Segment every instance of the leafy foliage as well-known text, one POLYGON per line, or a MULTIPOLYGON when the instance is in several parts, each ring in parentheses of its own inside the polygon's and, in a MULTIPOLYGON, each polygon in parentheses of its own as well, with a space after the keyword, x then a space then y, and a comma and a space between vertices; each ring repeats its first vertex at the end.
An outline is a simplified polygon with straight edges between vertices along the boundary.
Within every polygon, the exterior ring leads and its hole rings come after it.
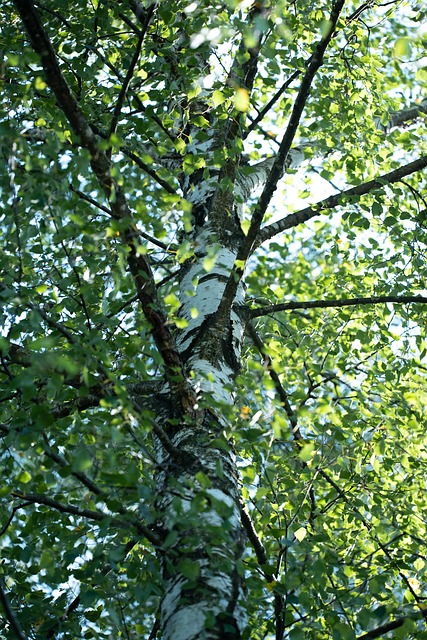
MULTIPOLYGON (((245 583, 246 639, 327 640, 426 638, 425 611, 427 454, 424 411, 426 400, 426 165, 350 198, 276 232, 276 222, 351 186, 358 186, 427 156, 426 119, 425 9, 409 4, 347 1, 332 33, 330 15, 337 2, 274 2, 172 3, 42 1, 35 6, 76 104, 97 142, 98 157, 68 116, 21 17, 30 2, 20 1, 2 4, 0 204, 1 396, 0 585, 4 638, 161 638, 159 607, 165 591, 165 557, 184 533, 182 557, 167 559, 184 578, 189 600, 198 589, 200 569, 191 533, 204 522, 206 545, 225 547, 233 509, 213 492, 211 476, 201 466, 190 488, 197 491, 187 511, 176 497, 177 522, 165 534, 160 525, 157 440, 173 456, 175 432, 195 421, 194 413, 163 419, 165 380, 191 402, 180 374, 195 394, 202 377, 183 349, 177 360, 167 359, 190 322, 181 312, 183 302, 193 295, 192 321, 203 312, 197 289, 182 291, 185 274, 199 261, 202 218, 195 192, 211 202, 213 184, 222 198, 260 158, 276 154, 318 43, 332 36, 311 87, 304 96, 303 115, 289 144, 304 151, 301 167, 289 166, 276 191, 270 172, 265 189, 272 187, 263 227, 272 229, 268 241, 238 257, 222 278, 244 281, 247 297, 238 310, 246 324, 241 356, 227 384, 233 388, 232 406, 204 392, 198 395, 199 406, 214 423, 211 448, 234 453, 245 510, 241 518, 248 537, 235 567, 245 583), (202 516, 211 504, 227 524, 221 534, 202 516), (95 165, 100 156, 110 161, 108 179, 100 181, 95 165), (153 313, 160 309, 166 321, 156 328, 153 313), (128 211, 116 216, 122 192, 128 211), (343 306, 340 302, 358 298, 365 302, 343 306)), ((241 248, 259 206, 259 190, 243 203, 241 248)), ((215 239, 202 259, 202 274, 213 277, 221 255, 215 239)), ((236 237, 234 208, 222 207, 222 223, 236 237)), ((176 495, 191 483, 174 477, 176 495)))

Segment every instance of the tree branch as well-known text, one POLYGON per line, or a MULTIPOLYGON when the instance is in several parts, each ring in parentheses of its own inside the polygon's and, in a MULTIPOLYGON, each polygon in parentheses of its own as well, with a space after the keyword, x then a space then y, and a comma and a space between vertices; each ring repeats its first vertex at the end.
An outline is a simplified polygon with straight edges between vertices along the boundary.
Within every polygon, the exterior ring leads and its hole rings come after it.
POLYGON ((87 195, 80 190, 75 188, 70 182, 69 187, 72 192, 76 194, 79 198, 85 201, 99 209, 111 217, 113 216, 112 211, 107 207, 99 203, 93 198, 87 195))
MULTIPOLYGON (((2 537, 6 532, 12 522, 15 515, 17 511, 30 505, 32 503, 26 503, 24 502, 14 507, 7 521, 3 527, 0 531, 0 537, 2 537)), ((5 425, 0 424, 0 431, 4 431, 3 427, 5 427, 5 425)))
POLYGON ((40 315, 41 317, 51 329, 55 329, 62 335, 63 335, 70 344, 76 344, 76 339, 72 333, 62 324, 52 319, 49 315, 43 308, 28 301, 24 305, 26 306, 40 315))
MULTIPOLYGON (((298 69, 294 71, 263 108, 259 112, 257 116, 251 120, 251 123, 242 136, 244 141, 248 136, 257 126, 286 90, 297 77, 301 75, 302 71, 298 69)), ((405 122, 414 120, 419 117, 422 113, 427 113, 427 100, 423 100, 418 106, 408 109, 392 113, 390 119, 390 123, 386 126, 379 124, 379 128, 386 132, 391 128, 402 124, 405 122)), ((363 11, 371 7, 371 2, 365 2, 345 20, 347 25, 355 19, 359 18, 363 11)), ((307 61, 307 65, 310 62, 311 58, 307 61)))
POLYGON ((295 101, 287 128, 280 144, 279 149, 260 198, 254 210, 248 232, 239 249, 234 266, 227 281, 217 313, 218 322, 223 322, 226 313, 233 302, 240 282, 242 278, 246 262, 252 251, 259 234, 261 224, 268 206, 275 191, 279 180, 283 174, 289 152, 301 119, 302 114, 311 89, 311 85, 318 70, 323 63, 323 56, 333 36, 345 0, 336 0, 333 5, 329 20, 330 25, 327 33, 316 45, 310 62, 304 75, 295 101))
POLYGON ((242 256, 237 259, 246 260, 250 253, 259 231, 262 220, 286 165, 286 161, 302 116, 311 88, 315 75, 322 65, 325 52, 332 38, 341 12, 346 0, 335 0, 329 19, 328 33, 316 44, 311 60, 303 77, 297 94, 289 121, 268 179, 252 217, 251 223, 242 252, 242 256))
POLYGON ((265 316, 275 312, 296 310, 301 309, 326 308, 339 308, 347 306, 370 305, 390 303, 404 304, 413 303, 427 304, 427 297, 421 296, 398 296, 383 296, 361 297, 349 299, 323 300, 314 300, 302 302, 295 302, 283 303, 247 310, 246 312, 250 318, 265 316))
POLYGON ((155 5, 153 4, 147 8, 143 25, 138 37, 137 45, 119 94, 114 110, 110 127, 109 138, 116 131, 120 115, 127 92, 134 73, 135 68, 140 56, 142 45, 152 16, 154 11, 155 5))
MULTIPOLYGON (((268 564, 268 559, 266 551, 256 531, 252 520, 245 506, 242 502, 240 505, 241 521, 255 552, 258 561, 260 565, 264 565, 268 564)), ((265 574, 268 581, 270 582, 274 580, 274 576, 265 574)))
POLYGON ((154 170, 148 165, 140 159, 138 155, 122 146, 121 151, 124 155, 130 159, 140 168, 148 175, 152 177, 157 183, 165 189, 168 193, 176 195, 176 190, 167 182, 160 177, 155 170, 154 170))
MULTIPOLYGON (((70 182, 69 186, 70 190, 74 193, 81 199, 98 208, 107 214, 112 217, 113 216, 112 212, 109 208, 104 206, 91 197, 87 195, 83 192, 73 187, 73 186, 70 182)), ((170 248, 166 244, 158 240, 152 236, 142 231, 138 230, 139 235, 156 246, 168 252, 170 248)), ((175 192, 173 189, 172 191, 174 194, 175 192)), ((166 186, 168 184, 165 182, 166 186)))
MULTIPOLYGON (((44 444, 44 454, 55 462, 62 467, 66 467, 70 464, 61 456, 54 451, 53 450, 50 445, 46 434, 42 433, 44 444)), ((71 475, 72 475, 77 479, 92 492, 96 495, 100 496, 104 493, 101 488, 96 485, 87 475, 81 472, 71 471, 71 475)))
MULTIPOLYGON (((35 494, 25 493, 18 491, 12 491, 11 495, 25 501, 25 502, 47 506, 60 512, 73 515, 87 519, 97 521, 103 521, 108 520, 117 527, 128 530, 131 525, 150 542, 157 547, 161 546, 161 541, 150 529, 133 518, 125 520, 121 520, 116 517, 105 514, 101 512, 87 509, 80 509, 71 505, 66 505, 41 494, 35 494)), ((129 515, 125 510, 121 515, 129 515)))
MULTIPOLYGON (((65 622, 78 607, 81 601, 81 594, 79 593, 70 603, 61 617, 56 620, 56 621, 50 628, 46 633, 46 640, 52 639, 56 635, 60 628, 62 623, 65 622)), ((138 541, 134 539, 130 539, 126 544, 124 550, 124 557, 126 557, 130 551, 134 548, 138 541)), ((112 571, 112 567, 107 565, 102 569, 101 574, 102 576, 106 576, 112 571)))
POLYGON ((422 156, 416 160, 388 173, 367 182, 351 188, 329 197, 315 204, 309 206, 297 212, 291 214, 273 223, 262 228, 257 239, 255 247, 259 247, 262 243, 287 229, 292 228, 322 213, 323 211, 344 205, 348 199, 368 194, 376 190, 382 190, 385 186, 399 181, 404 177, 421 170, 427 167, 427 156, 422 156))
POLYGON ((280 98, 286 90, 299 75, 301 75, 301 71, 299 70, 294 71, 262 109, 259 112, 257 116, 253 119, 242 137, 244 141, 249 135, 257 126, 268 112, 280 98))
POLYGON ((412 107, 394 112, 391 113, 389 121, 385 126, 380 123, 377 124, 378 128, 387 133, 393 128, 401 126, 408 122, 412 122, 419 118, 423 115, 427 115, 427 98, 420 103, 412 107))
MULTIPOLYGON (((39 314, 49 327, 58 331, 62 335, 63 335, 70 344, 75 344, 76 340, 74 336, 63 324, 56 321, 52 319, 46 311, 41 307, 29 301, 21 302, 20 299, 16 306, 19 308, 27 308, 39 314)), ((19 353, 21 355, 24 350, 20 347, 16 345, 17 348, 16 353, 19 353)), ((0 292, 8 289, 0 282, 0 292)), ((22 366, 28 366, 27 364, 22 366)))
POLYGON ((23 22, 34 50, 40 57, 47 83, 52 90, 60 107, 67 118, 74 132, 80 139, 82 146, 89 151, 92 169, 109 201, 114 218, 121 220, 131 221, 121 234, 122 241, 129 247, 128 263, 144 315, 151 326, 152 335, 165 364, 165 369, 172 393, 185 413, 193 411, 197 401, 185 376, 180 356, 176 348, 167 317, 159 302, 155 284, 149 261, 146 255, 139 251, 139 233, 133 221, 132 213, 128 205, 122 188, 112 176, 111 163, 106 153, 99 148, 96 135, 83 114, 60 70, 55 52, 32 0, 13 0, 23 22))
MULTIPOLYGON (((151 7, 150 6, 147 8, 141 4, 141 3, 136 0, 130 0, 129 3, 134 14, 141 24, 144 25, 146 20, 146 15, 147 11, 149 11, 151 7)), ((156 4, 157 3, 154 3, 153 8, 155 8, 156 4)))
MULTIPOLYGON (((414 616, 407 616, 405 617, 400 617, 395 620, 371 630, 361 636, 358 636, 357 640, 371 640, 379 637, 395 629, 400 627, 404 624, 406 620, 413 619, 414 616)), ((420 617, 420 614, 416 614, 416 617, 420 617)))
MULTIPOLYGON (((345 493, 327 472, 319 466, 315 472, 325 479, 327 483, 333 487, 338 495, 360 519, 366 529, 372 536, 378 546, 389 560, 396 568, 401 578, 409 583, 397 564, 393 559, 386 547, 373 533, 371 524, 366 520, 357 507, 353 506, 350 500, 345 493)), ((278 377, 271 365, 271 362, 267 355, 267 367, 279 397, 282 401, 288 418, 291 424, 295 444, 300 450, 304 445, 304 439, 299 428, 296 414, 294 413, 278 377)), ((264 352, 264 346, 254 330, 252 330, 252 336, 255 345, 263 355, 264 352)), ((411 591, 418 605, 420 600, 416 597, 416 594, 411 591)), ((363 636, 363 638, 368 638, 371 636, 363 636)), ((306 461, 302 465, 307 466, 306 461)), ((423 611, 423 616, 426 617, 423 611)))
POLYGON ((26 640, 26 637, 24 633, 20 623, 5 591, 3 585, 3 580, 0 576, 0 603, 1 603, 6 617, 15 635, 17 640, 26 640))
POLYGON ((264 365, 267 369, 272 380, 278 396, 284 407, 287 416, 291 424, 293 434, 298 430, 298 424, 296 415, 289 401, 288 395, 280 381, 279 375, 277 374, 272 365, 271 359, 266 352, 265 347, 260 337, 253 326, 251 322, 248 322, 247 329, 248 333, 253 343, 263 358, 264 360, 264 365))

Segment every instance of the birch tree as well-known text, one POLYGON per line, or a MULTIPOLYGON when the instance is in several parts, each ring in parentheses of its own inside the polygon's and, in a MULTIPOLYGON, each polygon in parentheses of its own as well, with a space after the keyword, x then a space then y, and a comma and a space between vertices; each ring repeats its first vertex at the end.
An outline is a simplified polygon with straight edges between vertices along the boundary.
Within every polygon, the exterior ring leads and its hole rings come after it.
POLYGON ((340 0, 180 2, 14 0, 2 2, 1 223, 1 383, 0 595, 4 639, 139 638, 173 640, 426 638, 426 542, 425 332, 427 115, 424 10, 418 3, 340 0))

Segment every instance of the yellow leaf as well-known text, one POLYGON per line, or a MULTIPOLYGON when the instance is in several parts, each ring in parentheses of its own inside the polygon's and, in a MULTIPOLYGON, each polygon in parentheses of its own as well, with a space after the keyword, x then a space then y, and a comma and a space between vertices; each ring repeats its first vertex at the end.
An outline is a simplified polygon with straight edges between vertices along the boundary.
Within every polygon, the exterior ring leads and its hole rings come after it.
POLYGON ((249 106, 250 99, 248 91, 244 88, 237 88, 234 98, 234 102, 236 109, 242 112, 246 112, 248 110, 249 106))
POLYGON ((46 82, 40 77, 36 77, 35 82, 35 88, 40 91, 45 89, 47 86, 46 82))
POLYGON ((296 539, 300 542, 306 537, 307 533, 307 531, 304 527, 300 527, 297 531, 294 532, 294 535, 296 539))
POLYGON ((240 415, 241 417, 245 419, 249 419, 250 413, 250 409, 248 406, 244 406, 241 408, 240 415))
POLYGON ((273 580, 274 581, 268 582, 267 582, 266 586, 269 591, 273 591, 277 583, 277 582, 273 580))

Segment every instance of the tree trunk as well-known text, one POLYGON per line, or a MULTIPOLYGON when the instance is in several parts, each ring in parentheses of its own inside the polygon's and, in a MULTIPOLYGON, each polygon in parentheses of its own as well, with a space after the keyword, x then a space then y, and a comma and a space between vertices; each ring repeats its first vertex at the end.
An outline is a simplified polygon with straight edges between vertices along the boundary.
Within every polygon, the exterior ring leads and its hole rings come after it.
POLYGON ((235 376, 239 369, 243 324, 238 312, 238 306, 243 303, 243 287, 239 289, 225 324, 218 319, 217 311, 237 253, 237 247, 242 235, 235 211, 233 194, 216 189, 207 201, 205 196, 198 200, 194 194, 205 194, 209 189, 201 183, 193 187, 193 219, 202 208, 206 212, 201 225, 194 225, 195 232, 191 238, 195 255, 184 265, 180 283, 180 317, 189 324, 177 335, 177 346, 197 400, 192 412, 181 418, 176 414, 176 407, 171 406, 165 417, 164 428, 176 451, 175 455, 158 444, 159 471, 157 480, 159 489, 158 509, 160 530, 164 541, 162 560, 166 588, 161 611, 163 637, 167 640, 206 638, 238 638, 245 625, 244 608, 242 604, 242 575, 241 558, 244 546, 244 537, 240 519, 238 473, 232 444, 223 433, 226 424, 224 415, 233 412, 233 388, 235 376), (211 255, 215 264, 207 264, 211 255))
MULTIPOLYGON (((159 531, 165 545, 161 555, 166 588, 161 609, 161 627, 165 640, 238 638, 245 627, 242 554, 245 546, 245 536, 240 519, 239 476, 232 443, 224 431, 233 416, 233 389, 239 368, 244 328, 243 314, 239 313, 244 303, 244 283, 243 278, 231 300, 224 299, 226 286, 235 263, 239 247, 244 239, 239 217, 242 205, 266 180, 274 159, 269 159, 240 171, 232 164, 230 173, 235 176, 233 188, 224 188, 218 180, 214 189, 211 180, 190 184, 187 197, 193 204, 193 231, 189 239, 194 246, 194 256, 184 265, 180 282, 180 317, 188 324, 176 337, 177 347, 197 400, 194 411, 181 420, 174 405, 166 409, 163 418, 163 427, 176 451, 168 451, 157 441, 159 470, 157 481, 159 489, 158 509, 159 531)), ((301 151, 289 155, 287 166, 301 163, 301 151)))

